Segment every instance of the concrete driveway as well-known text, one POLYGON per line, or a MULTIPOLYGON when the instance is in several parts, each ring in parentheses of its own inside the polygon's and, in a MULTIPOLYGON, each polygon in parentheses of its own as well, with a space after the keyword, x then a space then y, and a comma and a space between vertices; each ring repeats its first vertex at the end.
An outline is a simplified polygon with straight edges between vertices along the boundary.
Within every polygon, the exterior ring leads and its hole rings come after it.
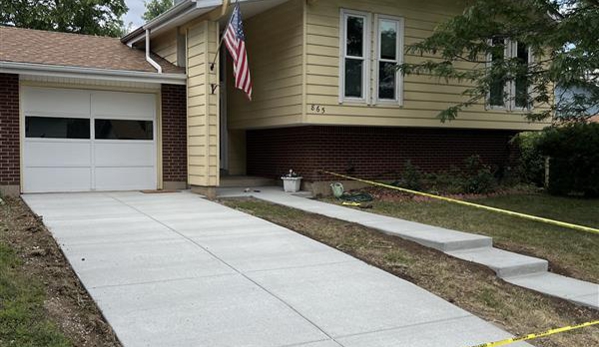
MULTIPOLYGON (((123 193, 96 193, 25 195, 24 200, 44 221, 57 240, 77 274, 125 346, 293 346, 326 347, 428 346, 463 347, 508 337, 507 333, 455 306, 412 284, 287 229, 203 199, 190 193, 149 194, 127 192, 123 193)), ((512 346, 530 346, 521 342, 512 346)))

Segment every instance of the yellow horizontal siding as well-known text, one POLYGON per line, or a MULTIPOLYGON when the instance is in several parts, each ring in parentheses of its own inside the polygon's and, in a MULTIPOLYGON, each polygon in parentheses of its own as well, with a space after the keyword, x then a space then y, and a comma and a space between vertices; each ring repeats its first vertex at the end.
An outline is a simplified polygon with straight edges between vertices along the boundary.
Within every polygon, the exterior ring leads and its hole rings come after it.
MULTIPOLYGON (((454 3, 439 0, 435 1, 417 2, 406 0, 333 0, 329 1, 318 1, 307 5, 306 32, 306 74, 305 122, 315 124, 347 125, 453 127, 538 130, 547 124, 531 124, 524 119, 522 113, 486 110, 482 103, 469 108, 460 114, 459 120, 442 125, 436 117, 438 112, 467 98, 461 94, 468 87, 467 83, 452 82, 448 84, 434 77, 410 75, 405 77, 403 88, 404 92, 403 107, 391 104, 370 106, 347 102, 339 104, 340 32, 340 9, 361 11, 373 14, 390 15, 404 18, 404 37, 406 45, 417 42, 431 35, 436 25, 460 13, 461 9, 454 3), (318 114, 310 110, 314 104, 325 108, 325 113, 318 114)), ((418 63, 424 59, 438 61, 438 57, 406 54, 404 58, 407 63, 418 63)), ((458 62, 454 65, 460 69, 470 69, 480 67, 480 65, 464 62, 458 62)), ((371 93, 376 90, 373 67, 371 83, 371 93)), ((371 57, 376 57, 376 48, 372 40, 371 45, 371 57)), ((373 38, 374 24, 369 37, 373 38)))
POLYGON ((218 67, 211 71, 209 66, 215 56, 218 42, 218 23, 210 21, 205 21, 187 31, 187 71, 188 79, 187 102, 187 125, 188 161, 188 184, 199 186, 219 186, 219 143, 218 139, 219 129, 219 107, 218 103, 219 93, 218 88, 214 94, 211 93, 211 84, 218 82, 218 67))
POLYGON ((248 19, 244 23, 251 72, 254 85, 253 94, 253 100, 249 102, 242 91, 234 89, 231 63, 227 67, 227 109, 228 125, 230 129, 235 129, 278 126, 301 122, 303 107, 303 43, 303 0, 292 0, 248 19))

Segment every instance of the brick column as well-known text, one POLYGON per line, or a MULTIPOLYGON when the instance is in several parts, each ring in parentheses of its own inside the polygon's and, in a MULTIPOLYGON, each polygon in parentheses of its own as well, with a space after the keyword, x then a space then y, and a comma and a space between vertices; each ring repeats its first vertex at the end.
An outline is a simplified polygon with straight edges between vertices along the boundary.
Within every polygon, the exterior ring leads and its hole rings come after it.
POLYGON ((162 116, 162 148, 163 182, 164 189, 184 189, 187 185, 187 126, 186 103, 186 85, 171 85, 163 84, 161 90, 162 116))
POLYGON ((19 76, 15 74, 0 74, 0 194, 9 195, 18 195, 20 192, 20 145, 19 122, 19 76))

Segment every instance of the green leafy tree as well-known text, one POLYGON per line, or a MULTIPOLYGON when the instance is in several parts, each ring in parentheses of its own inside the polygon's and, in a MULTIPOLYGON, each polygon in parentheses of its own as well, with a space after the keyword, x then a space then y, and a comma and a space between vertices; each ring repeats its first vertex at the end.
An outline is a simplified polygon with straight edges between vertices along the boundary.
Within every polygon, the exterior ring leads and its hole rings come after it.
POLYGON ((432 75, 448 82, 459 81, 470 86, 463 91, 464 100, 440 112, 439 117, 442 122, 455 119, 461 111, 472 105, 507 100, 528 110, 525 116, 530 120, 541 120, 556 114, 566 121, 584 120, 592 115, 590 110, 599 104, 599 0, 469 0, 461 14, 439 25, 430 37, 407 47, 407 52, 427 57, 421 63, 400 65, 399 69, 405 74, 415 74, 432 75), (561 90, 584 90, 558 102, 554 102, 554 86, 559 86, 561 90), (533 58, 528 61, 525 48, 531 51, 533 58), (504 87, 517 85, 515 93, 504 87), (515 54, 505 56, 506 49, 511 49, 515 54), (464 64, 475 68, 463 69, 464 64))
POLYGON ((123 23, 122 17, 128 10, 124 0, 9 0, 0 2, 0 24, 34 29, 107 36, 118 36, 122 33, 123 23))
POLYGON ((142 16, 142 17, 146 22, 151 20, 155 18, 166 11, 173 6, 173 0, 152 0, 148 1, 144 1, 144 3, 146 10, 142 16))

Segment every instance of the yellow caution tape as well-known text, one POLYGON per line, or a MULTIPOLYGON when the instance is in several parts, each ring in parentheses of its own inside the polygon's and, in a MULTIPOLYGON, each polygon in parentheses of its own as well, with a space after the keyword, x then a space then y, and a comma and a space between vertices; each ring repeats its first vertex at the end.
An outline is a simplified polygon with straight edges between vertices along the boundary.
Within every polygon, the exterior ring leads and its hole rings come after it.
POLYGON ((485 343, 477 345, 470 347, 491 347, 502 346, 518 342, 531 340, 573 330, 579 329, 590 326, 594 325, 599 324, 599 320, 589 322, 576 325, 553 329, 548 330, 540 333, 524 335, 516 337, 494 342, 485 343))
POLYGON ((368 180, 357 178, 350 176, 327 171, 322 171, 325 173, 334 176, 385 188, 401 191, 407 193, 458 204, 485 210, 535 221, 580 231, 599 234, 599 229, 550 219, 502 209, 450 198, 399 187, 391 185, 368 180))

